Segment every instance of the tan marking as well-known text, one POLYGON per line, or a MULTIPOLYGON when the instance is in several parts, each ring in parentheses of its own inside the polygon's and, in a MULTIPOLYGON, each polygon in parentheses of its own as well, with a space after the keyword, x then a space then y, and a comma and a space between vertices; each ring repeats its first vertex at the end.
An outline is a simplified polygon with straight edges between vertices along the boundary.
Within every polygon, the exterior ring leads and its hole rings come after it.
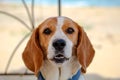
POLYGON ((46 52, 48 48, 49 42, 51 39, 51 38, 55 32, 56 28, 55 26, 57 25, 57 20, 54 16, 53 18, 50 18, 46 20, 40 25, 39 26, 39 32, 40 40, 40 44, 43 49, 45 52, 46 53, 48 52, 46 52), (44 34, 43 31, 47 28, 51 29, 52 33, 49 35, 44 34))
POLYGON ((69 18, 65 18, 64 23, 62 29, 63 31, 67 36, 73 43, 75 45, 77 45, 78 35, 78 27, 75 22, 74 22, 70 19, 69 18), (70 34, 66 33, 66 30, 70 27, 74 29, 74 33, 72 34, 70 34))

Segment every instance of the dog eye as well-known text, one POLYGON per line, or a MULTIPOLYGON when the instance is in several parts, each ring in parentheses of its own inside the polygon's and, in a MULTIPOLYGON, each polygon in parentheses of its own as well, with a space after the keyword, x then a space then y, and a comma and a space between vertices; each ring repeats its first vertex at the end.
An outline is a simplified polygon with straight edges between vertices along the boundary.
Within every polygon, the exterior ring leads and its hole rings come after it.
POLYGON ((52 31, 48 28, 47 28, 42 32, 45 34, 49 35, 52 31))
POLYGON ((65 31, 69 34, 72 34, 74 31, 74 29, 70 27, 65 31))

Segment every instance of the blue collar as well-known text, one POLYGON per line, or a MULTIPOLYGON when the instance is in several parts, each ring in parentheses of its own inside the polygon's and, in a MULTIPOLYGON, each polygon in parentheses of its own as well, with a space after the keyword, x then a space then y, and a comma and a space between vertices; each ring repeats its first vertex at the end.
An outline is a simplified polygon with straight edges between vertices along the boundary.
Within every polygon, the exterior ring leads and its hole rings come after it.
MULTIPOLYGON (((81 71, 79 69, 78 72, 71 78, 67 80, 78 80, 81 74, 81 71)), ((38 80, 45 80, 40 71, 38 75, 38 80)))

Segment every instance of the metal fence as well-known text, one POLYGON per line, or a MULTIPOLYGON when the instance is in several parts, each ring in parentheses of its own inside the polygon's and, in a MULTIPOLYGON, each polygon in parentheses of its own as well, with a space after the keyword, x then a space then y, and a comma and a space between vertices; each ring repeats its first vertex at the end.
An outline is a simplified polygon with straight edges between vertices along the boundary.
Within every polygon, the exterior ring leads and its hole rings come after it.
MULTIPOLYGON (((23 4, 28 16, 30 24, 32 25, 29 26, 25 23, 27 22, 25 22, 16 16, 5 11, 1 11, 0 9, 0 14, 3 14, 9 17, 11 17, 18 21, 22 24, 25 26, 23 27, 25 27, 31 32, 27 34, 21 39, 13 50, 11 55, 7 63, 4 73, 0 73, 0 75, 34 75, 31 73, 27 73, 27 68, 25 72, 26 73, 21 74, 23 73, 8 73, 8 70, 12 61, 13 58, 16 53, 16 52, 20 46, 30 34, 33 30, 35 27, 35 19, 34 15, 35 17, 34 13, 34 9, 35 3, 34 4, 35 0, 31 0, 31 13, 29 10, 27 4, 25 0, 20 0, 22 1, 22 5, 23 4)), ((58 7, 58 16, 61 16, 61 0, 58 0, 58 5, 57 3, 58 7)))

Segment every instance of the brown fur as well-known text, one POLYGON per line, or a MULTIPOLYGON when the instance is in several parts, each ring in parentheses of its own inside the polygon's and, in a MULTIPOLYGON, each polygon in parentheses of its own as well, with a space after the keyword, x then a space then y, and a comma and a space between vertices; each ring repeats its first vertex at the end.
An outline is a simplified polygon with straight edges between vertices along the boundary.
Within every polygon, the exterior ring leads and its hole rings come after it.
MULTIPOLYGON (((94 50, 90 41, 87 36, 87 35, 81 27, 79 27, 78 41, 77 54, 77 56, 81 65, 82 65, 81 71, 84 73, 86 73, 86 68, 88 67, 92 60, 94 56, 95 51, 94 50)), ((78 26, 79 26, 79 25, 78 24, 78 26)))

